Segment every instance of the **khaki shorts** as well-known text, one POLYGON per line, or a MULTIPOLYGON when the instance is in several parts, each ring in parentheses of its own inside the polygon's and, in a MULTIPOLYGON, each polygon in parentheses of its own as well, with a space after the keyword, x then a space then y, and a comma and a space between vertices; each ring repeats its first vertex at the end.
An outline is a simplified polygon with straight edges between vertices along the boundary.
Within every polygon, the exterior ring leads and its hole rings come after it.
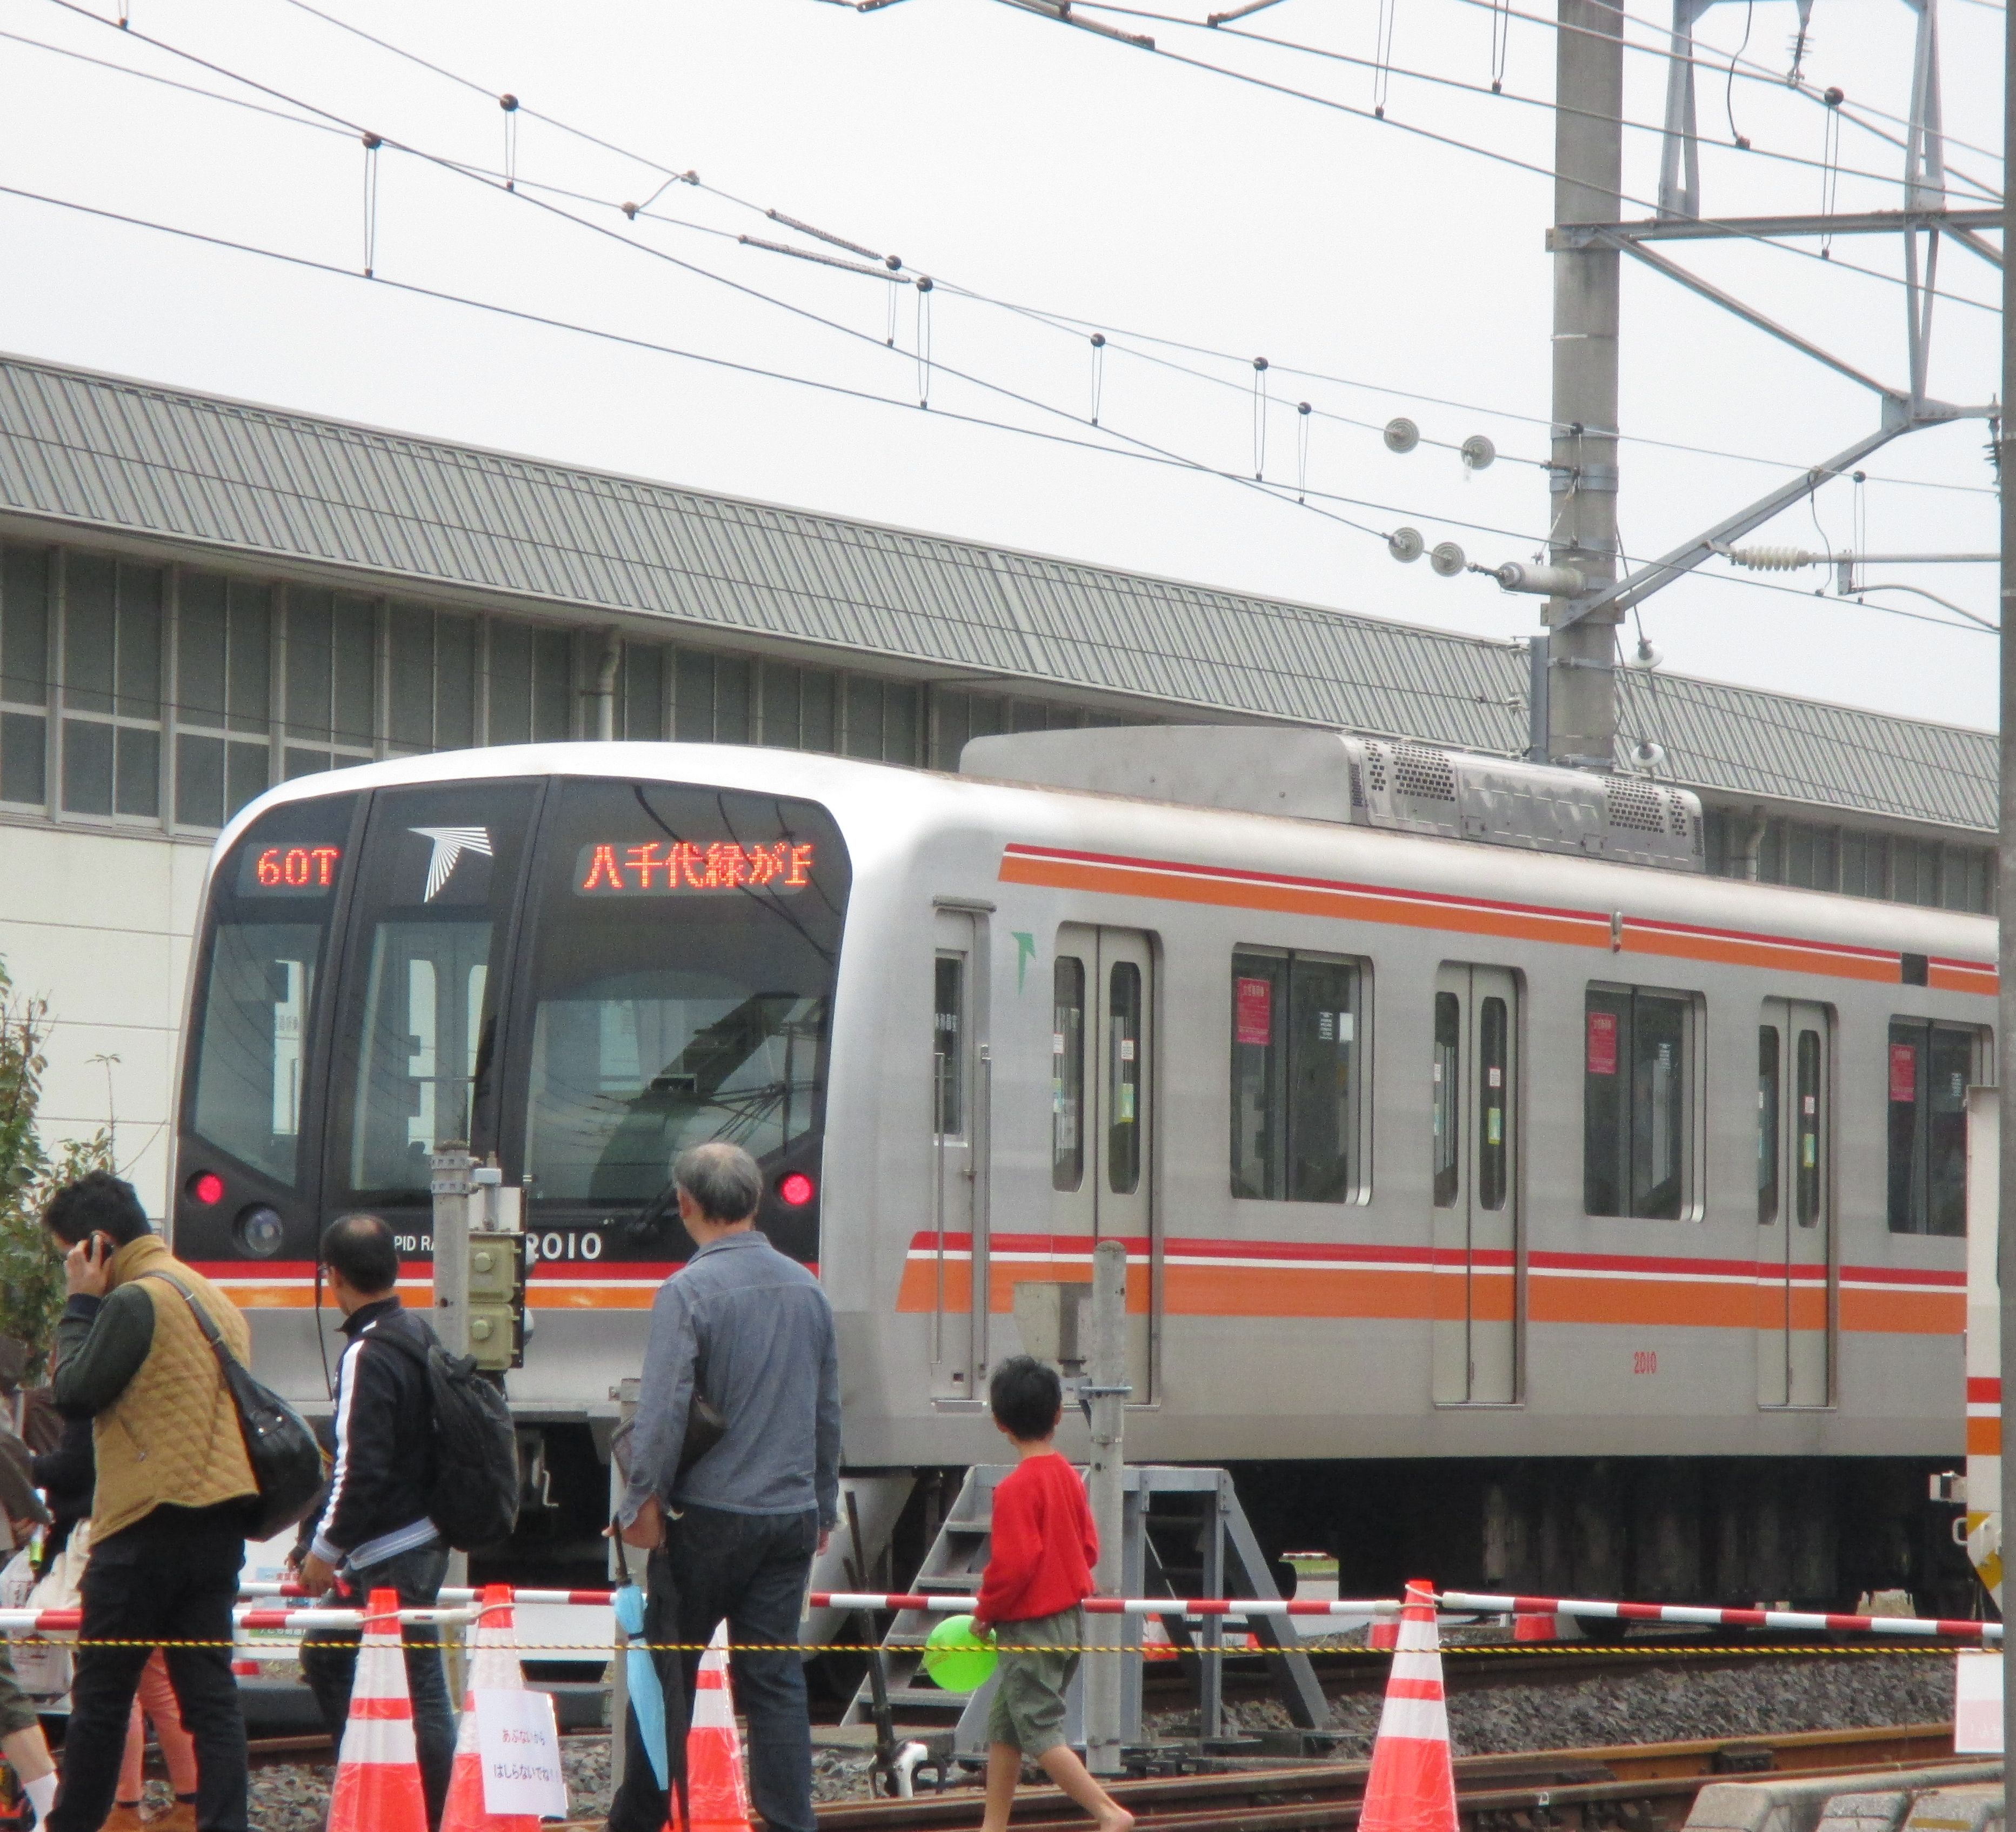
POLYGON ((21 1689, 16 1680, 10 1656, 3 1643, 0 1644, 0 1738, 35 1726, 39 1721, 35 1708, 21 1689))
POLYGON ((1077 1605, 1045 1618, 996 1624, 996 1638, 1001 1647, 998 1684, 988 1711, 988 1741, 1014 1747, 1034 1761, 1065 1742, 1065 1693, 1078 1667, 1085 1634, 1083 1609, 1077 1605))

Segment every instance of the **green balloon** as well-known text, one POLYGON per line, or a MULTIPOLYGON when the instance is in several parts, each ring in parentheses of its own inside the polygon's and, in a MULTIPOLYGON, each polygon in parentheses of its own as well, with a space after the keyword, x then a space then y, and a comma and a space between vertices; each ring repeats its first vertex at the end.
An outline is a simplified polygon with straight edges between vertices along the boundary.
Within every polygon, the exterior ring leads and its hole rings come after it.
POLYGON ((993 1631, 978 1636, 974 1633, 974 1618, 970 1614, 951 1616, 939 1622, 929 1634, 922 1661, 927 1674, 940 1689, 953 1693, 970 1693, 977 1689, 992 1675, 999 1660, 993 1631))

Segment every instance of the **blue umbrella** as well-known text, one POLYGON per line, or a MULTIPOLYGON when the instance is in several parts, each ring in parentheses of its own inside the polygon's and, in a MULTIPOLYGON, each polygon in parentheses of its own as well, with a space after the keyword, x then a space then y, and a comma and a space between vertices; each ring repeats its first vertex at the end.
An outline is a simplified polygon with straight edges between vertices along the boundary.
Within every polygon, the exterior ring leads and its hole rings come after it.
POLYGON ((669 1787, 664 1699, 656 1666, 649 1648, 643 1644, 645 1631, 645 1595, 639 1585, 630 1582, 614 1591, 612 1601, 617 1621, 628 1643, 625 1656, 629 1704, 660 1789, 669 1787))

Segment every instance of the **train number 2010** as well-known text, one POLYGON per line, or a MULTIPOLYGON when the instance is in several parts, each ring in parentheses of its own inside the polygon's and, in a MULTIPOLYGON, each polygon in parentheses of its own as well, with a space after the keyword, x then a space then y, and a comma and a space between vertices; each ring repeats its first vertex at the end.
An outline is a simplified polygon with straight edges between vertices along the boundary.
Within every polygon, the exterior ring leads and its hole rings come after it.
POLYGON ((587 1230, 579 1232, 533 1233, 527 1236, 527 1264, 545 1261, 575 1260, 598 1261, 602 1256, 604 1242, 599 1233, 587 1230))
POLYGON ((1656 1351, 1641 1350, 1633 1352, 1632 1371, 1634 1375, 1655 1375, 1658 1371, 1658 1358, 1656 1351))

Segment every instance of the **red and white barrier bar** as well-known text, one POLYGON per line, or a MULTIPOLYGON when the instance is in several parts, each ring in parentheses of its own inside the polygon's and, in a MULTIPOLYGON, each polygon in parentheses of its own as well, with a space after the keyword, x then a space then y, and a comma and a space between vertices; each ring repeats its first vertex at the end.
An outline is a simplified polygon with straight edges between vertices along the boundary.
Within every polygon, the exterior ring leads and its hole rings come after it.
MULTIPOLYGON (((319 1628, 360 1629, 369 1621, 379 1623, 392 1618, 349 1608, 253 1608, 234 1611, 234 1627, 242 1630, 279 1630, 319 1628)), ((76 1634, 82 1629, 81 1608, 35 1610, 0 1608, 0 1632, 15 1634, 76 1634)), ((474 1621, 480 1611, 470 1607, 403 1609, 395 1613, 401 1625, 463 1626, 474 1621)))
POLYGON ((1802 1632, 1827 1631, 1913 1638, 2000 1642, 2003 1625, 1964 1620, 1869 1616, 1773 1610, 1730 1608, 1442 1592, 1436 1598, 1441 1608, 1464 1613, 1576 1616, 1597 1618, 1802 1632))
MULTIPOLYGON (((564 1590, 515 1587, 509 1591, 509 1601, 515 1605, 609 1606, 614 1593, 606 1589, 564 1590)), ((242 1598, 297 1599, 320 1595, 294 1582, 254 1581, 240 1583, 239 1594, 242 1598)), ((446 1605, 474 1603, 482 1594, 477 1588, 444 1587, 437 1593, 437 1603, 446 1605)))
MULTIPOLYGON (((1402 1605, 1394 1600, 1296 1601, 1245 1599, 1118 1599, 1093 1597, 1085 1600, 1083 1607, 1089 1614, 1112 1615, 1223 1617, 1363 1618, 1372 1615, 1399 1615, 1402 1605)), ((808 1598, 812 1607, 842 1611, 909 1611, 954 1614, 970 1612, 975 1600, 972 1595, 814 1593, 808 1598)))

